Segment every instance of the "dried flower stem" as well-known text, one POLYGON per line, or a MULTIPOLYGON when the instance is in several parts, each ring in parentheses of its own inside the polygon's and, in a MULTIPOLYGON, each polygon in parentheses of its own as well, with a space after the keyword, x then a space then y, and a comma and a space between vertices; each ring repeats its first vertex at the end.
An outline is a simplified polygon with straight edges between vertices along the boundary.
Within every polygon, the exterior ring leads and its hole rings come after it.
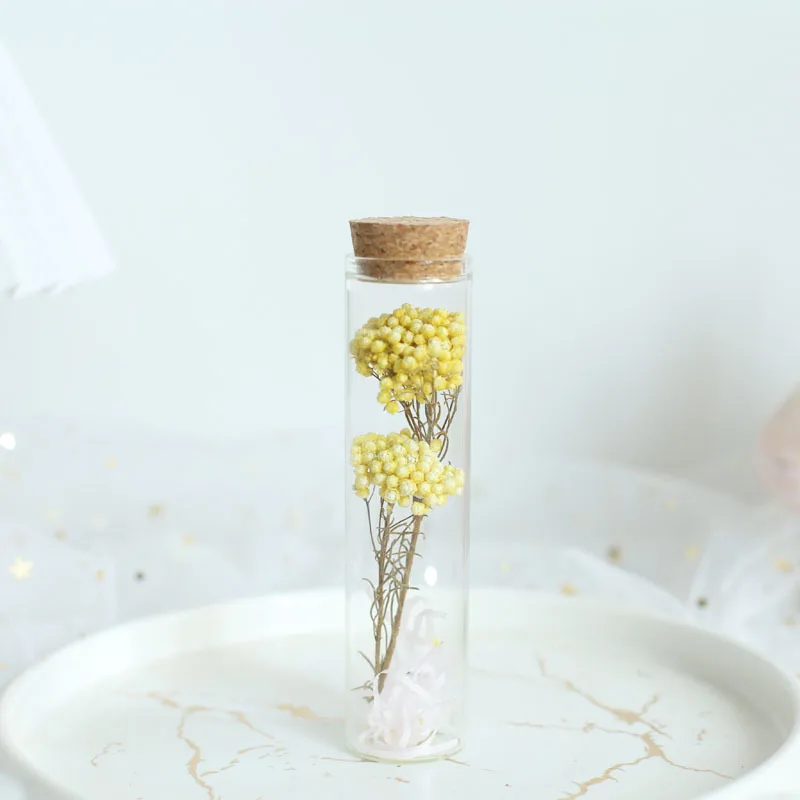
MULTIPOLYGON (((397 644, 408 593, 414 589, 411 585, 411 576, 420 536, 425 536, 422 527, 424 515, 409 515, 398 521, 393 521, 394 506, 381 498, 377 533, 373 529, 370 511, 371 496, 366 502, 372 545, 378 572, 376 585, 366 582, 371 586, 373 597, 371 612, 375 645, 373 665, 374 673, 378 678, 378 691, 382 690, 397 644)), ((439 458, 443 460, 449 448, 449 432, 457 410, 460 388, 451 392, 433 393, 430 401, 423 404, 417 401, 402 404, 405 418, 415 438, 429 444, 435 439, 443 440, 439 458)))
POLYGON ((394 653, 402 621, 402 616, 410 584, 411 572, 416 551, 417 542, 420 534, 423 517, 415 516, 411 539, 403 569, 403 579, 398 595, 397 609, 392 624, 391 636, 382 665, 381 674, 379 680, 379 690, 382 690, 386 675, 386 671, 390 666, 394 653))

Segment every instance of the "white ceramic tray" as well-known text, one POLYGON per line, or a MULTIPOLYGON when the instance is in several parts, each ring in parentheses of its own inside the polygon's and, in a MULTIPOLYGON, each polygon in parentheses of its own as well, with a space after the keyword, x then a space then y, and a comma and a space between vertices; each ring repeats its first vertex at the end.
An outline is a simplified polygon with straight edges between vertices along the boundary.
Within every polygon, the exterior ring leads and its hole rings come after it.
POLYGON ((800 786, 800 704, 794 680, 760 657, 728 641, 683 624, 640 616, 578 598, 560 598, 506 590, 475 591, 472 618, 472 731, 468 748, 454 760, 398 767, 358 761, 343 748, 342 598, 327 592, 276 596, 149 619, 107 631, 62 650, 14 681, 0 704, 0 738, 16 767, 54 796, 92 800, 259 800, 295 796, 305 798, 507 798, 619 800, 753 799, 800 786))

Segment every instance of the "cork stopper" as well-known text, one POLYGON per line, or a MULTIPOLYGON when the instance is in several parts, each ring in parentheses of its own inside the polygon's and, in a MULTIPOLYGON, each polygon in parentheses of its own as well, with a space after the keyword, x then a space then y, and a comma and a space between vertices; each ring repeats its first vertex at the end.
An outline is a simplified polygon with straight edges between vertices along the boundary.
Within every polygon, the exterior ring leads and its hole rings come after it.
POLYGON ((469 221, 443 217, 424 218, 416 217, 395 217, 391 218, 367 218, 350 221, 351 234, 358 273, 374 279, 403 282, 450 279, 458 277, 464 273, 464 261, 469 221))

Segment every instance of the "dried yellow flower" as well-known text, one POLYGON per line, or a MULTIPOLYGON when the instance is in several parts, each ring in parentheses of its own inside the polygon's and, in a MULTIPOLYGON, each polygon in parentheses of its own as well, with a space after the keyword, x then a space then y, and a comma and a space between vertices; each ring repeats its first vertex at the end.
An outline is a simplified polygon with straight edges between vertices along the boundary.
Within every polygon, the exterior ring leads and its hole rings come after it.
POLYGON ((465 480, 464 471, 451 465, 443 465, 436 454, 441 448, 441 443, 436 446, 413 438, 410 430, 405 429, 397 433, 385 435, 370 433, 356 437, 352 445, 350 458, 355 474, 353 489, 358 497, 365 499, 369 497, 372 486, 377 487, 381 497, 388 502, 411 508, 414 516, 423 516, 436 506, 444 505, 450 496, 461 495, 465 480))
POLYGON ((390 413, 397 413, 403 403, 430 402, 435 392, 454 391, 463 384, 463 359, 466 342, 466 327, 463 313, 440 309, 420 308, 405 304, 391 313, 372 318, 356 333, 350 345, 350 351, 355 360, 357 371, 363 375, 376 377, 380 383, 378 399, 390 413))

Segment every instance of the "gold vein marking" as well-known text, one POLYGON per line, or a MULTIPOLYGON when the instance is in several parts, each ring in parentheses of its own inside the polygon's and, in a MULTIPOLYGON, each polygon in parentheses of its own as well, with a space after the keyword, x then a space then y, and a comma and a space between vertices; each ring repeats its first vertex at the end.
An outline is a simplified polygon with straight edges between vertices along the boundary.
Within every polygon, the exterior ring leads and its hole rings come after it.
POLYGON ((610 729, 599 726, 594 723, 590 722, 579 728, 574 726, 545 724, 526 722, 510 722, 506 724, 516 727, 522 727, 546 730, 555 730, 587 734, 596 731, 611 735, 618 735, 636 738, 641 740, 644 735, 650 736, 652 734, 642 734, 631 731, 610 729))
POLYGON ((246 716, 243 712, 229 709, 201 706, 183 706, 169 697, 153 692, 149 692, 145 696, 158 702, 164 707, 182 712, 176 730, 177 738, 186 744, 191 751, 191 755, 186 765, 188 774, 197 785, 205 791, 209 800, 222 800, 215 795, 213 788, 202 778, 233 768, 239 763, 238 758, 234 758, 228 765, 219 770, 200 773, 199 768, 204 759, 201 748, 185 734, 185 727, 189 718, 195 714, 204 713, 221 713, 233 718, 237 723, 270 740, 270 744, 260 746, 265 747, 273 746, 274 737, 270 734, 257 728, 246 716))
POLYGON ((662 760, 668 765, 681 770, 699 773, 712 774, 726 780, 732 780, 732 776, 709 769, 701 769, 679 764, 668 758, 661 747, 653 739, 653 733, 634 734, 626 731, 616 732, 635 736, 641 739, 646 749, 645 754, 630 762, 623 762, 610 766, 601 774, 582 782, 574 781, 579 790, 572 794, 562 796, 558 800, 574 800, 587 794, 591 787, 604 783, 610 780, 617 780, 614 775, 628 767, 632 767, 654 758, 662 760))
POLYGON ((320 719, 315 712, 306 706, 295 706, 289 703, 281 703, 276 706, 278 710, 289 712, 294 717, 312 721, 320 719))
POLYGON ((262 749, 270 749, 275 746, 271 744, 264 744, 245 748, 238 751, 238 755, 243 755, 255 751, 262 749))
POLYGON ((201 788, 206 791, 209 800, 217 800, 212 787, 203 780, 199 774, 199 766, 203 759, 202 751, 199 746, 185 735, 185 726, 189 716, 197 710, 197 707, 188 707, 183 713, 176 729, 176 733, 179 740, 184 742, 191 750, 192 754, 187 764, 187 771, 194 782, 201 788))
POLYGON ((663 729, 643 716, 660 700, 658 693, 652 696, 639 711, 612 707, 600 701, 596 698, 578 687, 570 680, 553 675, 548 672, 545 660, 540 657, 536 659, 543 678, 558 680, 569 691, 581 697, 592 705, 609 713, 617 719, 629 725, 639 723, 649 728, 652 732, 668 736, 663 729))
POLYGON ((274 737, 270 734, 261 730, 252 724, 243 712, 225 709, 210 709, 213 711, 218 710, 230 716, 240 724, 260 735, 274 741, 274 737))
POLYGON ((445 759, 445 760, 451 763, 462 766, 466 767, 470 767, 471 765, 469 763, 462 761, 456 759, 451 757, 449 757, 445 759))
POLYGON ((231 769, 238 765, 241 761, 237 758, 233 758, 227 765, 217 770, 211 770, 201 773, 200 777, 205 777, 211 775, 219 774, 226 771, 231 769))
MULTIPOLYGON (((643 716, 659 701, 659 696, 655 695, 638 711, 615 708, 604 703, 579 688, 569 680, 550 674, 544 659, 540 657, 536 659, 543 678, 559 680, 567 690, 578 695, 594 706, 611 714, 617 719, 629 725, 641 724, 650 729, 644 733, 625 730, 612 730, 600 727, 592 723, 587 723, 583 728, 523 722, 508 723, 514 726, 588 733, 595 730, 610 734, 623 735, 640 739, 645 747, 645 754, 632 762, 623 762, 610 766, 601 774, 582 782, 574 782, 578 788, 578 792, 560 797, 558 800, 574 800, 585 795, 591 787, 612 780, 616 781, 615 773, 622 771, 627 767, 632 767, 651 759, 656 758, 677 769, 699 773, 712 774, 726 780, 732 780, 732 776, 710 769, 700 769, 676 763, 667 756, 662 747, 654 741, 654 735, 658 734, 669 737, 663 730, 643 716)), ((520 679, 527 679, 526 676, 506 676, 520 679)), ((698 740, 702 740, 699 733, 698 740)))
POLYGON ((339 717, 325 717, 317 715, 312 709, 307 706, 296 706, 290 703, 282 703, 275 706, 278 710, 290 713, 293 717, 303 719, 310 721, 329 722, 336 722, 343 721, 339 717))
POLYGON ((100 759, 111 754, 119 754, 124 752, 124 745, 120 742, 112 742, 107 744, 102 751, 91 759, 90 764, 96 768, 100 759))

